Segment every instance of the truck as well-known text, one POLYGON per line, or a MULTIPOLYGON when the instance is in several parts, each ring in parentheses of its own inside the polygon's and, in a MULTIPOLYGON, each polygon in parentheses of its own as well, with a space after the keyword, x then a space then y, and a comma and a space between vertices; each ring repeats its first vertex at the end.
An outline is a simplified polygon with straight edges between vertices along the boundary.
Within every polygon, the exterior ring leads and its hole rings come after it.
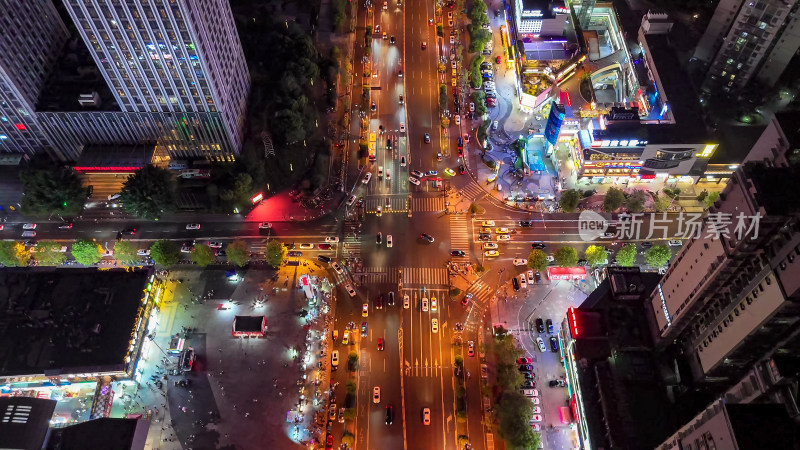
POLYGON ((371 132, 369 136, 368 151, 368 155, 370 163, 371 162, 375 162, 376 158, 376 133, 372 132, 371 132))

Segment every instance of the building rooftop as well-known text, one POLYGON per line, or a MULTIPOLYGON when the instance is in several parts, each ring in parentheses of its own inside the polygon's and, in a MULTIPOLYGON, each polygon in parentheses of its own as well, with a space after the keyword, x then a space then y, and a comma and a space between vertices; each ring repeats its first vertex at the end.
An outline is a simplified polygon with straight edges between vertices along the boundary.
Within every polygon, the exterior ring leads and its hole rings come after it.
POLYGON ((0 421, 0 449, 38 449, 42 448, 57 402, 53 400, 28 397, 0 397, 0 421))
POLYGON ((749 450, 776 448, 796 449, 798 444, 798 427, 790 418, 784 405, 780 404, 726 404, 725 406, 738 449, 749 450))
POLYGON ((125 360, 143 296, 150 274, 148 270, 127 271, 123 270, 69 269, 23 269, 5 268, 0 273, 0 376, 44 375, 51 376, 63 374, 121 371, 126 369, 125 360))
POLYGON ((240 332, 262 332, 262 325, 264 322, 264 316, 235 316, 235 331, 240 332))
POLYGON ((786 216, 800 213, 800 197, 797 193, 797 182, 800 178, 800 168, 794 167, 771 167, 758 163, 749 163, 744 166, 745 174, 751 181, 756 190, 755 195, 757 204, 765 209, 768 215, 781 215, 786 216))
POLYGON ((788 112, 782 112, 775 114, 775 117, 779 123, 789 142, 788 143, 791 150, 800 150, 800 111, 790 111, 788 112))
POLYGON ((562 38, 555 40, 542 40, 538 39, 531 41, 523 41, 523 47, 526 59, 531 61, 535 60, 544 61, 567 60, 573 57, 575 52, 570 50, 567 41, 562 38))
POLYGON ((721 123, 715 133, 715 140, 719 141, 719 146, 712 156, 709 161, 710 164, 740 164, 744 161, 754 145, 759 139, 767 126, 735 126, 721 123))
MULTIPOLYGON (((523 12, 523 19, 533 18, 540 19, 548 19, 554 17, 551 7, 551 2, 548 0, 521 0, 521 9, 523 12), (525 17, 524 12, 527 11, 535 12, 543 14, 539 17, 525 17)), ((554 2, 562 6, 563 6, 563 2, 554 2)))
POLYGON ((82 172, 107 171, 111 170, 120 171, 135 171, 147 165, 152 161, 155 150, 155 144, 151 143, 141 143, 137 144, 113 144, 109 145, 101 144, 94 144, 85 146, 75 167, 75 171, 82 172))
POLYGON ((109 450, 133 450, 144 449, 150 421, 143 419, 109 418, 101 418, 54 430, 46 448, 48 450, 96 449, 109 450))

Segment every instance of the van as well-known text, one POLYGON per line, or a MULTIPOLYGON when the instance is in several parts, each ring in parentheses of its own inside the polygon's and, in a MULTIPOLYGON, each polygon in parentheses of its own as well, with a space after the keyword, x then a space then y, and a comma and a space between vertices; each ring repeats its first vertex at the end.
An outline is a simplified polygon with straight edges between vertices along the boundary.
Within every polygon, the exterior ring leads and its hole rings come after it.
POLYGON ((185 343, 185 339, 181 338, 178 333, 171 337, 170 344, 169 343, 168 353, 173 354, 179 354, 183 351, 185 343))
POLYGON ((34 237, 36 236, 36 232, 34 231, 25 231, 22 233, 22 237, 34 237))

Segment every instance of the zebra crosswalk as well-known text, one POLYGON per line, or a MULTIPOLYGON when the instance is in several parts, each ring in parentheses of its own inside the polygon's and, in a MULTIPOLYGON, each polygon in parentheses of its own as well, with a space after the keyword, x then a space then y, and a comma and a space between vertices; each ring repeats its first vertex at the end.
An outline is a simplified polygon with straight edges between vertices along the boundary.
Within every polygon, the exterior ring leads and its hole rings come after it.
POLYGON ((469 258, 470 248, 472 240, 471 225, 466 215, 449 215, 450 231, 451 249, 456 250, 461 250, 465 252, 465 256, 457 258, 466 260, 469 258))
POLYGON ((408 268, 404 267, 402 270, 403 274, 403 285, 409 287, 419 285, 425 286, 448 285, 448 276, 447 269, 443 268, 408 268))
POLYGON ((475 202, 488 195, 477 183, 471 182, 464 186, 459 189, 463 197, 471 202, 475 202))
POLYGON ((479 279, 470 288, 468 292, 473 294, 472 303, 488 304, 490 303, 495 292, 495 288, 491 286, 487 283, 479 279))
POLYGON ((399 280, 399 272, 397 268, 385 267, 364 267, 363 270, 353 275, 357 281, 363 284, 396 284, 399 280))
POLYGON ((412 212, 443 212, 445 208, 444 203, 444 198, 436 196, 438 197, 418 197, 412 198, 411 205, 412 212))
POLYGON ((377 208, 380 206, 382 214, 395 213, 404 213, 408 211, 408 201, 406 196, 394 196, 392 197, 381 197, 369 198, 365 200, 365 204, 364 206, 367 213, 372 214, 377 213, 377 208), (389 202, 387 207, 387 198, 389 202))

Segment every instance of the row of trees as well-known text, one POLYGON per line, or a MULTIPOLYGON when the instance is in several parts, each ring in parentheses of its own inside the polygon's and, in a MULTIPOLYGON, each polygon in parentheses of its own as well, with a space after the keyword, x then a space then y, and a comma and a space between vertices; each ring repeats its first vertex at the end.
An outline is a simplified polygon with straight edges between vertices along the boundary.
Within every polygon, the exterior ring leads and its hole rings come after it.
POLYGON ((471 22, 468 26, 468 31, 470 35, 470 41, 469 52, 473 52, 481 53, 484 49, 487 43, 491 40, 492 36, 490 31, 482 28, 489 23, 489 18, 487 14, 487 7, 484 0, 475 0, 472 4, 472 8, 467 15, 471 22))
MULTIPOLYGON (((668 263, 671 257, 671 249, 666 245, 655 245, 646 250, 644 254, 646 264, 652 267, 663 267, 668 263)), ((562 267, 575 267, 578 263, 579 259, 577 250, 571 247, 561 247, 555 250, 553 257, 555 264, 562 267)), ((584 258, 588 266, 596 266, 607 264, 609 256, 606 248, 598 245, 590 245, 584 252, 584 258)), ((617 266, 632 267, 636 264, 637 248, 635 244, 624 244, 615 256, 617 266)), ((529 268, 542 272, 548 267, 549 263, 547 254, 543 250, 535 249, 530 252, 527 264, 529 268)))
MULTIPOLYGON (((604 196, 603 207, 604 212, 614 212, 623 207, 628 211, 634 213, 640 213, 644 211, 647 198, 646 192, 639 190, 635 190, 629 194, 616 187, 611 187, 604 196)), ((573 189, 569 189, 562 192, 558 202, 563 212, 575 212, 581 199, 591 196, 596 192, 592 190, 583 192, 573 189)), ((664 212, 679 199, 680 189, 672 190, 665 188, 662 196, 657 192, 651 192, 653 199, 653 209, 658 212, 664 212)), ((710 208, 719 197, 719 192, 711 192, 703 191, 697 196, 697 200, 703 203, 706 209, 710 208)))

